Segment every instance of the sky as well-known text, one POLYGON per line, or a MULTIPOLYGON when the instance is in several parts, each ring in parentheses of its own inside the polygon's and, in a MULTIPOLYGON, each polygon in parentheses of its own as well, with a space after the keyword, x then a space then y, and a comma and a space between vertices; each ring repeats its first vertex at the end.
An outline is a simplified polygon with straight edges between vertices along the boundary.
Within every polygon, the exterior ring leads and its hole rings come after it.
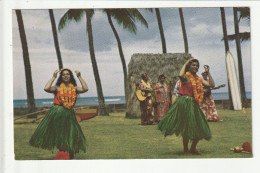
MULTIPOLYGON (((216 85, 227 84, 224 42, 221 40, 223 36, 220 9, 215 7, 209 8, 188 8, 183 8, 185 23, 189 47, 189 53, 195 58, 199 59, 201 66, 198 75, 203 71, 202 65, 206 64, 210 66, 210 70, 216 85)), ((24 23, 28 46, 31 65, 34 93, 35 98, 52 98, 53 96, 43 90, 44 86, 52 76, 54 71, 58 69, 58 65, 48 10, 22 10, 23 19, 24 23)), ((123 79, 123 71, 116 40, 110 27, 106 16, 100 9, 96 9, 92 22, 95 53, 103 90, 104 96, 120 96, 124 95, 123 79)), ((86 20, 84 16, 81 21, 77 23, 73 21, 69 22, 65 28, 58 32, 59 43, 64 67, 80 71, 89 88, 89 92, 82 94, 82 97, 90 97, 97 96, 96 86, 88 46, 88 38, 86 32, 86 20)), ((157 20, 155 12, 151 13, 143 9, 139 9, 146 20, 148 24, 148 28, 137 22, 137 34, 130 33, 121 26, 114 20, 113 21, 121 40, 127 66, 132 55, 136 53, 162 53, 161 43, 157 20)), ((178 8, 160 8, 161 17, 166 41, 167 53, 184 53, 184 48, 183 38, 178 10, 178 8)), ((26 95, 25 76, 21 44, 15 11, 12 12, 13 52, 13 99, 26 99, 26 95)), ((251 91, 252 84, 251 77, 251 47, 250 40, 241 44, 243 67, 246 91, 251 91)), ((234 34, 234 27, 233 8, 225 8, 227 27, 228 34, 234 34)), ((250 21, 245 20, 241 20, 240 25, 240 32, 250 32, 250 21)), ((68 9, 54 9, 56 25, 68 9)), ((230 41, 229 44, 231 52, 237 65, 237 57, 235 41, 230 41)), ((227 87, 214 91, 217 92, 227 92, 227 87)), ((78 85, 81 83, 77 80, 78 85)))

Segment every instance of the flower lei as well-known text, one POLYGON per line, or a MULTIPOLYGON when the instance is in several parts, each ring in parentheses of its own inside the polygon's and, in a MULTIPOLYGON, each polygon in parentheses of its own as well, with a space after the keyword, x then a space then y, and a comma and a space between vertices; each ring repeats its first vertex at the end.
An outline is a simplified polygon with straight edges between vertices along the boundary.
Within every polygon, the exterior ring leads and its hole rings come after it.
POLYGON ((203 91, 202 80, 198 77, 200 76, 196 75, 196 82, 194 78, 194 77, 190 72, 186 72, 186 74, 189 78, 191 82, 193 90, 194 97, 195 99, 198 103, 202 102, 203 98, 203 91))
MULTIPOLYGON (((152 88, 151 87, 151 85, 148 81, 147 83, 143 80, 141 80, 141 83, 148 89, 152 88)), ((151 92, 150 94, 149 92, 147 96, 151 96, 151 92)))
POLYGON ((151 86, 149 82, 146 83, 144 80, 141 80, 142 84, 147 88, 151 88, 151 86))
POLYGON ((64 107, 68 109, 72 108, 74 106, 76 99, 76 90, 73 84, 70 83, 69 86, 68 90, 63 82, 62 84, 61 82, 60 87, 60 97, 63 104, 63 108, 64 107))

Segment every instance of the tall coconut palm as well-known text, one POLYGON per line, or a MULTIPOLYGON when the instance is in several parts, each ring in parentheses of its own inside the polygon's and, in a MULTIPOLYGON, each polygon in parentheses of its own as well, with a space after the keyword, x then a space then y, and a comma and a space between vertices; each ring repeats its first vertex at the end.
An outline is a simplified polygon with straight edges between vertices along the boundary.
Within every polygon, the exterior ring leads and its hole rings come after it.
POLYGON ((190 52, 188 50, 188 43, 186 31, 184 19, 183 14, 182 8, 179 8, 179 12, 182 29, 184 42, 185 52, 186 53, 190 52))
POLYGON ((234 17, 234 23, 236 39, 236 45, 238 61, 239 77, 240 89, 242 102, 242 106, 246 108, 248 107, 248 104, 246 96, 245 86, 244 81, 243 68, 242 57, 241 50, 240 39, 239 30, 238 17, 237 12, 238 14, 238 10, 235 6, 233 9, 234 17))
MULTIPOLYGON (((23 52, 23 56, 25 71, 26 86, 27 92, 28 114, 29 113, 31 113, 35 111, 35 102, 34 95, 32 78, 30 61, 29 56, 29 54, 27 42, 26 35, 23 22, 22 14, 21 10, 15 10, 16 13, 19 30, 21 42, 23 52)), ((35 114, 36 115, 29 116, 29 118, 33 118, 38 116, 35 114)))
POLYGON ((163 27, 160 14, 159 8, 155 8, 156 15, 157 17, 158 25, 160 33, 161 38, 162 46, 163 53, 167 53, 166 48, 166 43, 164 35, 163 27))
POLYGON ((125 97, 127 102, 128 89, 127 78, 127 71, 126 64, 121 43, 120 38, 116 30, 112 21, 112 17, 117 21, 120 26, 122 24, 124 29, 128 29, 128 31, 135 34, 136 32, 136 30, 135 19, 139 20, 139 21, 147 27, 148 27, 148 25, 146 21, 139 11, 136 9, 103 9, 103 10, 107 15, 108 20, 112 30, 114 34, 117 41, 119 53, 121 61, 123 68, 124 79, 125 97))
MULTIPOLYGON (((162 51, 163 53, 167 53, 166 47, 166 43, 164 35, 163 27, 161 18, 160 13, 160 12, 159 8, 155 8, 156 15, 159 29, 161 39, 162 47, 162 51)), ((153 9, 151 8, 146 8, 145 10, 149 11, 149 12, 153 13, 153 9)))
POLYGON ((109 115, 106 109, 103 93, 98 69, 96 60, 95 55, 93 40, 92 28, 91 19, 94 13, 94 10, 92 9, 69 9, 60 20, 58 28, 60 30, 64 28, 68 22, 69 21, 73 20, 77 22, 81 20, 83 15, 85 14, 86 16, 86 31, 88 35, 89 45, 90 56, 92 64, 94 76, 95 78, 98 96, 99 106, 99 114, 102 115, 109 115))
POLYGON ((63 65, 60 51, 58 37, 57 33, 56 24, 53 11, 52 9, 49 9, 49 14, 51 22, 52 29, 54 41, 56 52, 58 61, 59 69, 63 68, 63 65))
MULTIPOLYGON (((229 47, 227 35, 226 20, 225 16, 225 12, 224 7, 220 7, 221 15, 222 25, 223 33, 223 37, 225 48, 225 54, 228 50, 229 52, 229 47)), ((230 107, 228 107, 232 110, 234 109, 233 104, 233 103, 231 95, 230 86, 228 81, 228 88, 230 107)))

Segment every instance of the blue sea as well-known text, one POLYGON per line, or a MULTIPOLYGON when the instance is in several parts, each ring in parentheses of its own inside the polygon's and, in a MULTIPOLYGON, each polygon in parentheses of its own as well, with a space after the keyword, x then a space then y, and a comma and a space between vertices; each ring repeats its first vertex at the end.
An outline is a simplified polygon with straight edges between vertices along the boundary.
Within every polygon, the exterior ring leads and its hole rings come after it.
MULTIPOLYGON (((76 104, 76 105, 80 106, 81 105, 98 105, 98 98, 96 97, 78 97, 76 104)), ((125 104, 125 97, 123 96, 108 96, 110 97, 105 97, 105 103, 108 104, 125 104)), ((37 107, 41 107, 45 106, 47 107, 52 105, 53 103, 53 98, 49 98, 45 99, 35 99, 36 108, 37 107)), ((14 108, 26 108, 27 106, 27 101, 26 99, 22 99, 20 100, 13 100, 14 108)), ((227 100, 228 98, 228 93, 224 92, 222 93, 212 93, 214 100, 227 100)), ((246 92, 247 98, 250 99, 251 99, 251 92, 246 92)))

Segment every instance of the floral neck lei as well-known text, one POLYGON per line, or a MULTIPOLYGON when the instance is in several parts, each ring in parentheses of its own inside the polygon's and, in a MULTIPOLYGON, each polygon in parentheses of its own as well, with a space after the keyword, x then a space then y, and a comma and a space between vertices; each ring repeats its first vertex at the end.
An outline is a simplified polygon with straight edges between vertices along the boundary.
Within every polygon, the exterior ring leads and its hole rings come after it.
POLYGON ((193 90, 194 97, 195 99, 198 103, 202 102, 203 98, 203 91, 202 80, 198 77, 200 76, 196 75, 196 82, 194 78, 194 77, 190 72, 186 72, 186 74, 189 78, 191 82, 193 90))
POLYGON ((144 80, 141 80, 141 81, 146 88, 151 88, 151 86, 149 82, 146 83, 144 80))
POLYGON ((63 104, 63 108, 64 107, 68 109, 72 108, 74 106, 76 99, 76 90, 73 84, 70 83, 69 86, 68 90, 63 82, 62 84, 61 82, 60 87, 60 97, 63 104))

